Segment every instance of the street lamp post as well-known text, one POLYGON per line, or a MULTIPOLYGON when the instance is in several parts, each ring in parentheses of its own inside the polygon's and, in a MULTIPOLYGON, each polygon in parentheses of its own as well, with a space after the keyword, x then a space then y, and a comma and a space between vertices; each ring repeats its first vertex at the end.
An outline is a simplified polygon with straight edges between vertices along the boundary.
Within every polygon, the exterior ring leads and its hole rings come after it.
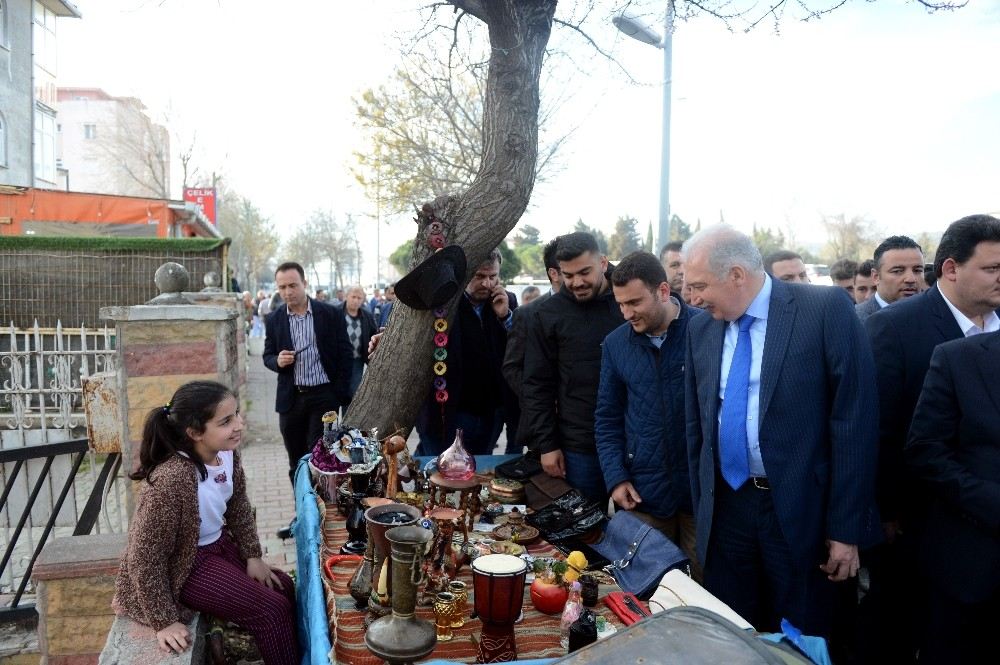
POLYGON ((672 3, 668 1, 663 26, 664 33, 662 37, 652 28, 639 19, 623 14, 612 18, 613 24, 627 36, 662 49, 663 54, 662 136, 661 147, 661 169, 658 234, 656 249, 663 246, 670 239, 670 217, 669 194, 670 172, 670 146, 672 63, 672 48, 673 14, 672 3))

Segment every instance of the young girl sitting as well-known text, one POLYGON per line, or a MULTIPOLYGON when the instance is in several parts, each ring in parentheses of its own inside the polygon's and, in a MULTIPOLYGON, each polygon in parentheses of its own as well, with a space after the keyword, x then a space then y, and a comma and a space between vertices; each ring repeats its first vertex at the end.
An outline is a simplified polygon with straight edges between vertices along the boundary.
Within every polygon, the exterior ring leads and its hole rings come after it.
POLYGON ((116 580, 115 611, 154 629, 161 651, 181 653, 192 640, 185 625, 195 610, 234 622, 252 633, 266 665, 298 664, 293 581, 284 573, 270 568, 260 559, 262 554, 238 452, 243 425, 234 394, 220 383, 195 380, 180 387, 166 406, 153 409, 146 418, 141 443, 139 469, 130 477, 143 481, 129 531, 128 545, 116 580))

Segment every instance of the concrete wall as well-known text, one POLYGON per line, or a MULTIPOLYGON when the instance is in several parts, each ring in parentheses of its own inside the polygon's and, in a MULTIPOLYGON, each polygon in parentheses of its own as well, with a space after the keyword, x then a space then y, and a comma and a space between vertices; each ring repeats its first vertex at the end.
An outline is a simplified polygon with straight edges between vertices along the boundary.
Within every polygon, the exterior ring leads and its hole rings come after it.
POLYGON ((0 166, 0 185, 33 186, 32 135, 33 98, 32 83, 32 0, 5 0, 7 15, 7 42, 0 46, 0 100, 0 109, 5 119, 7 140, 7 167, 0 166))

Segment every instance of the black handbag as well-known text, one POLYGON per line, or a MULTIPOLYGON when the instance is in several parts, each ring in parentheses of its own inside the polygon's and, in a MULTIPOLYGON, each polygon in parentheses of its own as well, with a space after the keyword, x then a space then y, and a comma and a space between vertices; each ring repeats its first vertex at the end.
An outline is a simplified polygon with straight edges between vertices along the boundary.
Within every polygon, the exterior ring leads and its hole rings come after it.
POLYGON ((644 522, 629 511, 619 509, 607 524, 602 540, 590 546, 611 562, 604 570, 611 574, 622 589, 644 600, 649 598, 656 589, 660 579, 671 569, 689 567, 690 561, 680 548, 654 527, 644 522))

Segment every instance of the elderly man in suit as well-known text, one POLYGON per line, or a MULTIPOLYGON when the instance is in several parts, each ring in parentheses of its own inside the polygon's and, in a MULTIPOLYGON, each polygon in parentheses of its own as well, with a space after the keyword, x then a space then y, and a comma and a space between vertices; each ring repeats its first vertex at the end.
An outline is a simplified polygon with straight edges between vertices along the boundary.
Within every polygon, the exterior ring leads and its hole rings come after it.
POLYGON ((298 461, 322 434, 321 418, 324 412, 336 410, 350 401, 349 386, 352 369, 352 348, 347 334, 344 316, 337 308, 306 296, 307 285, 302 267, 298 263, 288 262, 280 264, 275 273, 276 288, 284 303, 267 318, 263 363, 278 374, 276 409, 279 415, 279 427, 289 459, 289 477, 293 476, 298 461))
POLYGON ((810 634, 829 635, 832 625, 834 583, 856 575, 859 567, 858 547, 867 543, 877 522, 873 510, 877 425, 874 371, 871 352, 847 294, 841 289, 786 283, 766 275, 761 257, 750 238, 723 224, 699 232, 685 243, 685 281, 692 291, 692 303, 711 314, 691 320, 686 366, 688 450, 699 557, 704 567, 705 586, 761 630, 774 630, 783 617, 810 634))
MULTIPOLYGON (((935 348, 916 409, 905 451, 909 469, 928 487, 931 503, 920 546, 921 564, 927 579, 931 597, 921 634, 920 663, 950 664, 996 662, 994 623, 1000 615, 1000 386, 995 378, 1000 374, 1000 331, 947 342, 935 348)), ((1000 295, 1000 247, 997 243, 994 269, 996 291, 1000 295)))

